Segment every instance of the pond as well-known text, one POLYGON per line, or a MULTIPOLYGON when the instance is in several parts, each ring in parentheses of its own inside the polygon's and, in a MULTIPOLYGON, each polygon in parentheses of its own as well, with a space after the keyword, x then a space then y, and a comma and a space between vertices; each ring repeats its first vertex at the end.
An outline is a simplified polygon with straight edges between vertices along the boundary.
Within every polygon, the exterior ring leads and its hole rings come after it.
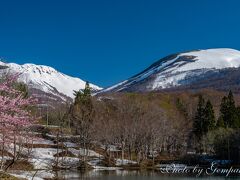
MULTIPOLYGON (((93 170, 86 172, 82 173, 78 171, 61 171, 55 172, 55 177, 66 179, 75 180, 81 179, 86 180, 90 179, 93 180, 113 180, 111 179, 118 180, 160 180, 158 179, 165 180, 189 180, 196 179, 196 176, 176 175, 169 174, 167 175, 162 173, 158 171, 128 171, 124 170, 106 171, 93 170)), ((228 177, 222 176, 224 177, 214 176, 205 176, 200 178, 204 180, 210 179, 208 180, 214 180, 233 179, 240 179, 240 177, 228 177)))

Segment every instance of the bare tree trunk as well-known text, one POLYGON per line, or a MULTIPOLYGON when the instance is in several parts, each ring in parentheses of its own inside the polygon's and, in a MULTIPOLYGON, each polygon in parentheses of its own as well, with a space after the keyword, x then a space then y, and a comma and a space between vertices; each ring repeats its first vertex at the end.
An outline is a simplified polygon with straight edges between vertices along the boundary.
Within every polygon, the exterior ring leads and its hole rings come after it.
POLYGON ((59 129, 58 127, 57 136, 57 140, 56 138, 57 142, 57 153, 56 164, 56 168, 58 168, 59 162, 59 129))
POLYGON ((110 166, 111 156, 111 150, 109 148, 108 153, 108 163, 110 166))
POLYGON ((140 164, 140 154, 141 154, 139 150, 137 153, 137 164, 140 164))
POLYGON ((86 143, 84 141, 83 146, 83 152, 84 150, 83 161, 85 164, 86 160, 86 143))
POLYGON ((14 147, 13 152, 13 162, 15 160, 16 156, 16 135, 14 131, 14 139, 13 143, 14 147))
POLYGON ((1 159, 2 157, 1 162, 1 171, 3 169, 4 163, 4 158, 5 144, 5 134, 3 131, 2 138, 2 148, 1 159))
POLYGON ((122 150, 120 151, 122 152, 121 155, 122 164, 123 164, 124 154, 125 147, 125 143, 126 142, 122 141, 121 146, 122 150))
POLYGON ((128 150, 129 155, 129 159, 132 160, 131 148, 130 144, 128 150))
POLYGON ((13 151, 13 155, 12 162, 9 163, 9 164, 5 169, 6 172, 15 162, 16 154, 16 134, 14 131, 14 137, 13 146, 14 144, 13 151))

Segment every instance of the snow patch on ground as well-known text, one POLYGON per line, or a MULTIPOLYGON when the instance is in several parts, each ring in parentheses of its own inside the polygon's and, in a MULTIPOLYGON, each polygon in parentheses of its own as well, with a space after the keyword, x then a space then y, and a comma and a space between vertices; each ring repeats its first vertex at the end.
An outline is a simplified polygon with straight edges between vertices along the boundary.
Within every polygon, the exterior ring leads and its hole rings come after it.
POLYGON ((55 145, 53 141, 48 140, 40 138, 39 138, 35 140, 34 139, 33 144, 49 145, 55 145))
POLYGON ((50 172, 44 171, 14 171, 10 172, 10 175, 14 176, 18 178, 23 178, 28 180, 32 180, 33 178, 34 175, 34 180, 44 180, 46 178, 54 178, 54 174, 53 173, 49 171, 50 172))
MULTIPOLYGON (((32 153, 31 151, 32 157, 31 159, 30 159, 33 164, 36 170, 37 169, 51 169, 52 164, 53 165, 55 157, 53 156, 57 153, 57 149, 53 148, 33 148, 32 153)), ((58 151, 61 152, 61 150, 58 151)))
POLYGON ((69 148, 68 151, 69 151, 75 155, 77 158, 80 154, 80 156, 85 156, 83 155, 87 154, 87 156, 92 157, 102 157, 102 155, 99 155, 101 154, 94 152, 96 151, 90 150, 88 150, 88 151, 84 149, 80 148, 79 150, 74 148, 69 148))
POLYGON ((132 161, 127 159, 116 159, 116 166, 126 165, 131 164, 137 164, 137 162, 136 161, 132 161))

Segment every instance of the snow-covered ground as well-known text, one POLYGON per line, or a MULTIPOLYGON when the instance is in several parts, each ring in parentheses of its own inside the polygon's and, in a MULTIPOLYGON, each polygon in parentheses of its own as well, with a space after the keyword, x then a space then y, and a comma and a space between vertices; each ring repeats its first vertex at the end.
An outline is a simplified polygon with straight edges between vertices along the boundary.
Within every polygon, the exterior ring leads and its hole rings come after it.
MULTIPOLYGON (((59 157, 59 166, 65 168, 73 169, 78 167, 79 163, 79 156, 82 156, 88 153, 88 164, 96 170, 100 171, 103 170, 118 170, 122 169, 121 165, 133 164, 137 163, 126 159, 120 160, 122 159, 116 159, 116 167, 106 167, 100 165, 104 158, 102 155, 92 150, 87 151, 78 147, 77 144, 70 142, 65 142, 63 143, 66 149, 60 150, 62 149, 52 148, 51 146, 41 147, 41 145, 57 145, 53 141, 40 138, 38 138, 33 141, 33 145, 38 145, 42 148, 35 147, 37 148, 31 148, 29 161, 34 167, 34 171, 21 171, 17 170, 15 171, 10 171, 10 174, 20 178, 32 179, 33 175, 35 180, 41 180, 45 178, 53 178, 55 173, 51 171, 52 167, 56 164, 56 154, 67 150, 69 152, 75 156, 73 157, 59 157)), ((114 151, 118 151, 118 148, 113 145, 109 146, 109 150, 114 151)), ((22 149, 22 153, 27 154, 30 150, 24 147, 22 149)), ((13 145, 10 145, 8 149, 9 152, 12 152, 13 145)), ((4 159, 10 159, 10 157, 5 156, 4 159)))
POLYGON ((84 149, 80 148, 79 150, 74 148, 69 148, 68 151, 69 151, 75 155, 77 158, 80 154, 80 156, 84 156, 86 154, 90 157, 102 157, 102 155, 99 155, 101 154, 94 152, 96 151, 90 150, 88 150, 88 151, 84 149))
POLYGON ((107 147, 107 152, 108 151, 114 152, 121 151, 117 146, 113 145, 109 145, 106 147, 107 146, 102 145, 101 147, 102 149, 106 149, 107 147))
MULTIPOLYGON (((54 156, 56 153, 57 155, 57 149, 53 148, 33 148, 31 155, 30 162, 33 163, 35 169, 51 169, 52 166, 54 162, 55 157, 54 156)), ((61 150, 58 151, 61 152, 61 150)))
POLYGON ((36 139, 33 141, 33 144, 37 144, 46 145, 54 145, 54 142, 52 141, 40 138, 36 139))
POLYGON ((132 161, 127 159, 116 159, 116 166, 126 165, 131 164, 137 164, 137 162, 136 161, 132 161))
POLYGON ((46 178, 54 178, 54 173, 50 171, 45 171, 46 170, 42 171, 13 171, 9 173, 14 176, 19 178, 23 178, 29 180, 44 180, 46 178))

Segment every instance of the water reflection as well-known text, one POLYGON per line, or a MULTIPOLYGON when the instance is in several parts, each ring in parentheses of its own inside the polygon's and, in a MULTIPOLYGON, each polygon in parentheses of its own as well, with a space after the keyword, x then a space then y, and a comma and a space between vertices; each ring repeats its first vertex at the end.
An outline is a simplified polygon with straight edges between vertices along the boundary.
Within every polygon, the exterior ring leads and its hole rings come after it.
MULTIPOLYGON (((157 171, 129 171, 123 170, 105 171, 93 170, 91 171, 84 172, 74 171, 61 171, 55 172, 55 177, 61 179, 66 179, 77 180, 81 179, 86 180, 90 179, 93 180, 113 180, 111 179, 118 180, 160 180, 158 179, 165 180, 192 180, 197 178, 195 176, 191 177, 182 176, 164 175, 161 173, 157 171)), ((201 177, 201 179, 208 180, 214 180, 233 179, 238 179, 240 178, 227 177, 229 178, 223 177, 214 177, 209 176, 205 177, 201 177)))

